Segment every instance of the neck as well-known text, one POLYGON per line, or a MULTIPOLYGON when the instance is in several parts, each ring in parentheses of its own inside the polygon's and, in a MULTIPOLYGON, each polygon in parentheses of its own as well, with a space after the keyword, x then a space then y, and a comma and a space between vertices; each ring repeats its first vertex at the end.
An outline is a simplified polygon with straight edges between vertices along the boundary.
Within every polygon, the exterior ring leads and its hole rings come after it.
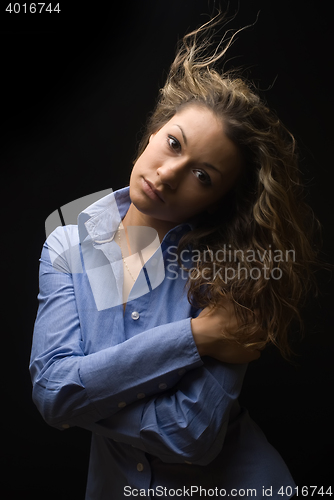
POLYGON ((173 228, 176 224, 172 222, 155 219, 155 218, 142 213, 131 203, 129 209, 122 222, 124 227, 126 228, 129 226, 145 226, 150 227, 156 230, 158 234, 160 242, 162 241, 165 235, 169 230, 173 228))

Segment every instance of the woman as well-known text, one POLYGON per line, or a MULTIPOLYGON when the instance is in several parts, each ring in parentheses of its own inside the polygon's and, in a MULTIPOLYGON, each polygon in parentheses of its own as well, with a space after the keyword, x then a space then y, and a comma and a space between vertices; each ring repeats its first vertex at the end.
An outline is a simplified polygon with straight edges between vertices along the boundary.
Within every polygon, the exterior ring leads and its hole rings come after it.
POLYGON ((228 47, 208 56, 209 39, 201 40, 219 20, 210 22, 184 38, 141 142, 128 187, 111 194, 86 208, 78 217, 78 226, 58 227, 47 239, 41 256, 39 307, 35 327, 31 361, 34 400, 47 423, 61 429, 78 425, 93 432, 86 499, 99 500, 132 496, 159 497, 246 496, 285 498, 293 496, 295 485, 285 463, 237 401, 248 361, 256 360, 267 343, 275 343, 286 357, 289 353, 288 328, 307 289, 315 256, 311 244, 309 210, 302 200, 294 139, 242 79, 214 70, 215 63, 223 56, 228 47))

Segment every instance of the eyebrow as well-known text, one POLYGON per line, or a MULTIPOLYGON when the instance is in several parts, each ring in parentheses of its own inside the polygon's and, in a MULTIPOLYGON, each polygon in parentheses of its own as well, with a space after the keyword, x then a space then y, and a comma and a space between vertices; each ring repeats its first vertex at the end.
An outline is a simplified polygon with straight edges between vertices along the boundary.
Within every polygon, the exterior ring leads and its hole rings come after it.
POLYGON ((184 142, 187 146, 187 139, 181 126, 177 124, 174 125, 176 126, 180 129, 183 139, 184 142))
MULTIPOLYGON (((222 172, 221 171, 211 164, 204 162, 204 165, 208 168, 212 169, 219 173, 221 176, 222 174, 222 172)), ((185 145, 187 145, 187 139, 183 130, 181 126, 177 124, 173 124, 176 126, 180 129, 185 145)))

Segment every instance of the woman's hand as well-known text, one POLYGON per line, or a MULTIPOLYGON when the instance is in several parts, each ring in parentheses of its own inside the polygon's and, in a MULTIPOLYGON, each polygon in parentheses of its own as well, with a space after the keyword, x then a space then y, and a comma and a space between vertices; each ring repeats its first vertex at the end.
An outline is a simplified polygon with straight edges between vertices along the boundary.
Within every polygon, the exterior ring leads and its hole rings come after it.
MULTIPOLYGON (((250 362, 260 358, 260 349, 248 348, 241 346, 234 340, 233 335, 239 326, 235 312, 233 303, 226 299, 222 306, 213 308, 208 307, 203 310, 197 318, 192 319, 191 323, 193 336, 200 356, 210 356, 218 360, 223 362, 240 364, 250 362)), ((257 340, 260 340, 260 332, 257 340)))

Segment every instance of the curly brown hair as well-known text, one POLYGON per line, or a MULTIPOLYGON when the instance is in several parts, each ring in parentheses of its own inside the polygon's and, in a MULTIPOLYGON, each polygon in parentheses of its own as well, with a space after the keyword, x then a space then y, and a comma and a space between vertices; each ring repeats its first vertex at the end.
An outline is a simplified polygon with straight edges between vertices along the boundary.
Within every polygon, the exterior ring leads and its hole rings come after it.
POLYGON ((240 327, 234 338, 243 345, 263 348, 268 342, 277 345, 284 357, 288 357, 291 351, 288 333, 291 321, 296 318, 300 320, 300 308, 309 290, 314 283, 313 267, 316 262, 317 251, 314 243, 314 233, 319 225, 311 209, 304 201, 304 191, 301 181, 295 140, 293 136, 259 96, 251 85, 235 71, 221 72, 217 69, 217 63, 225 54, 238 32, 234 33, 227 41, 223 38, 210 54, 210 50, 213 46, 213 28, 222 23, 222 16, 218 15, 198 29, 186 35, 179 47, 154 111, 150 117, 138 151, 137 159, 148 144, 150 135, 156 132, 186 105, 204 105, 223 121, 226 135, 237 145, 244 158, 244 167, 242 175, 234 187, 224 198, 219 210, 209 218, 204 213, 197 223, 196 228, 185 235, 179 245, 179 253, 186 248, 195 249, 200 256, 190 270, 188 282, 188 299, 199 307, 218 306, 223 297, 231 299, 240 320, 240 327), (261 330, 261 342, 257 336, 261 330))

